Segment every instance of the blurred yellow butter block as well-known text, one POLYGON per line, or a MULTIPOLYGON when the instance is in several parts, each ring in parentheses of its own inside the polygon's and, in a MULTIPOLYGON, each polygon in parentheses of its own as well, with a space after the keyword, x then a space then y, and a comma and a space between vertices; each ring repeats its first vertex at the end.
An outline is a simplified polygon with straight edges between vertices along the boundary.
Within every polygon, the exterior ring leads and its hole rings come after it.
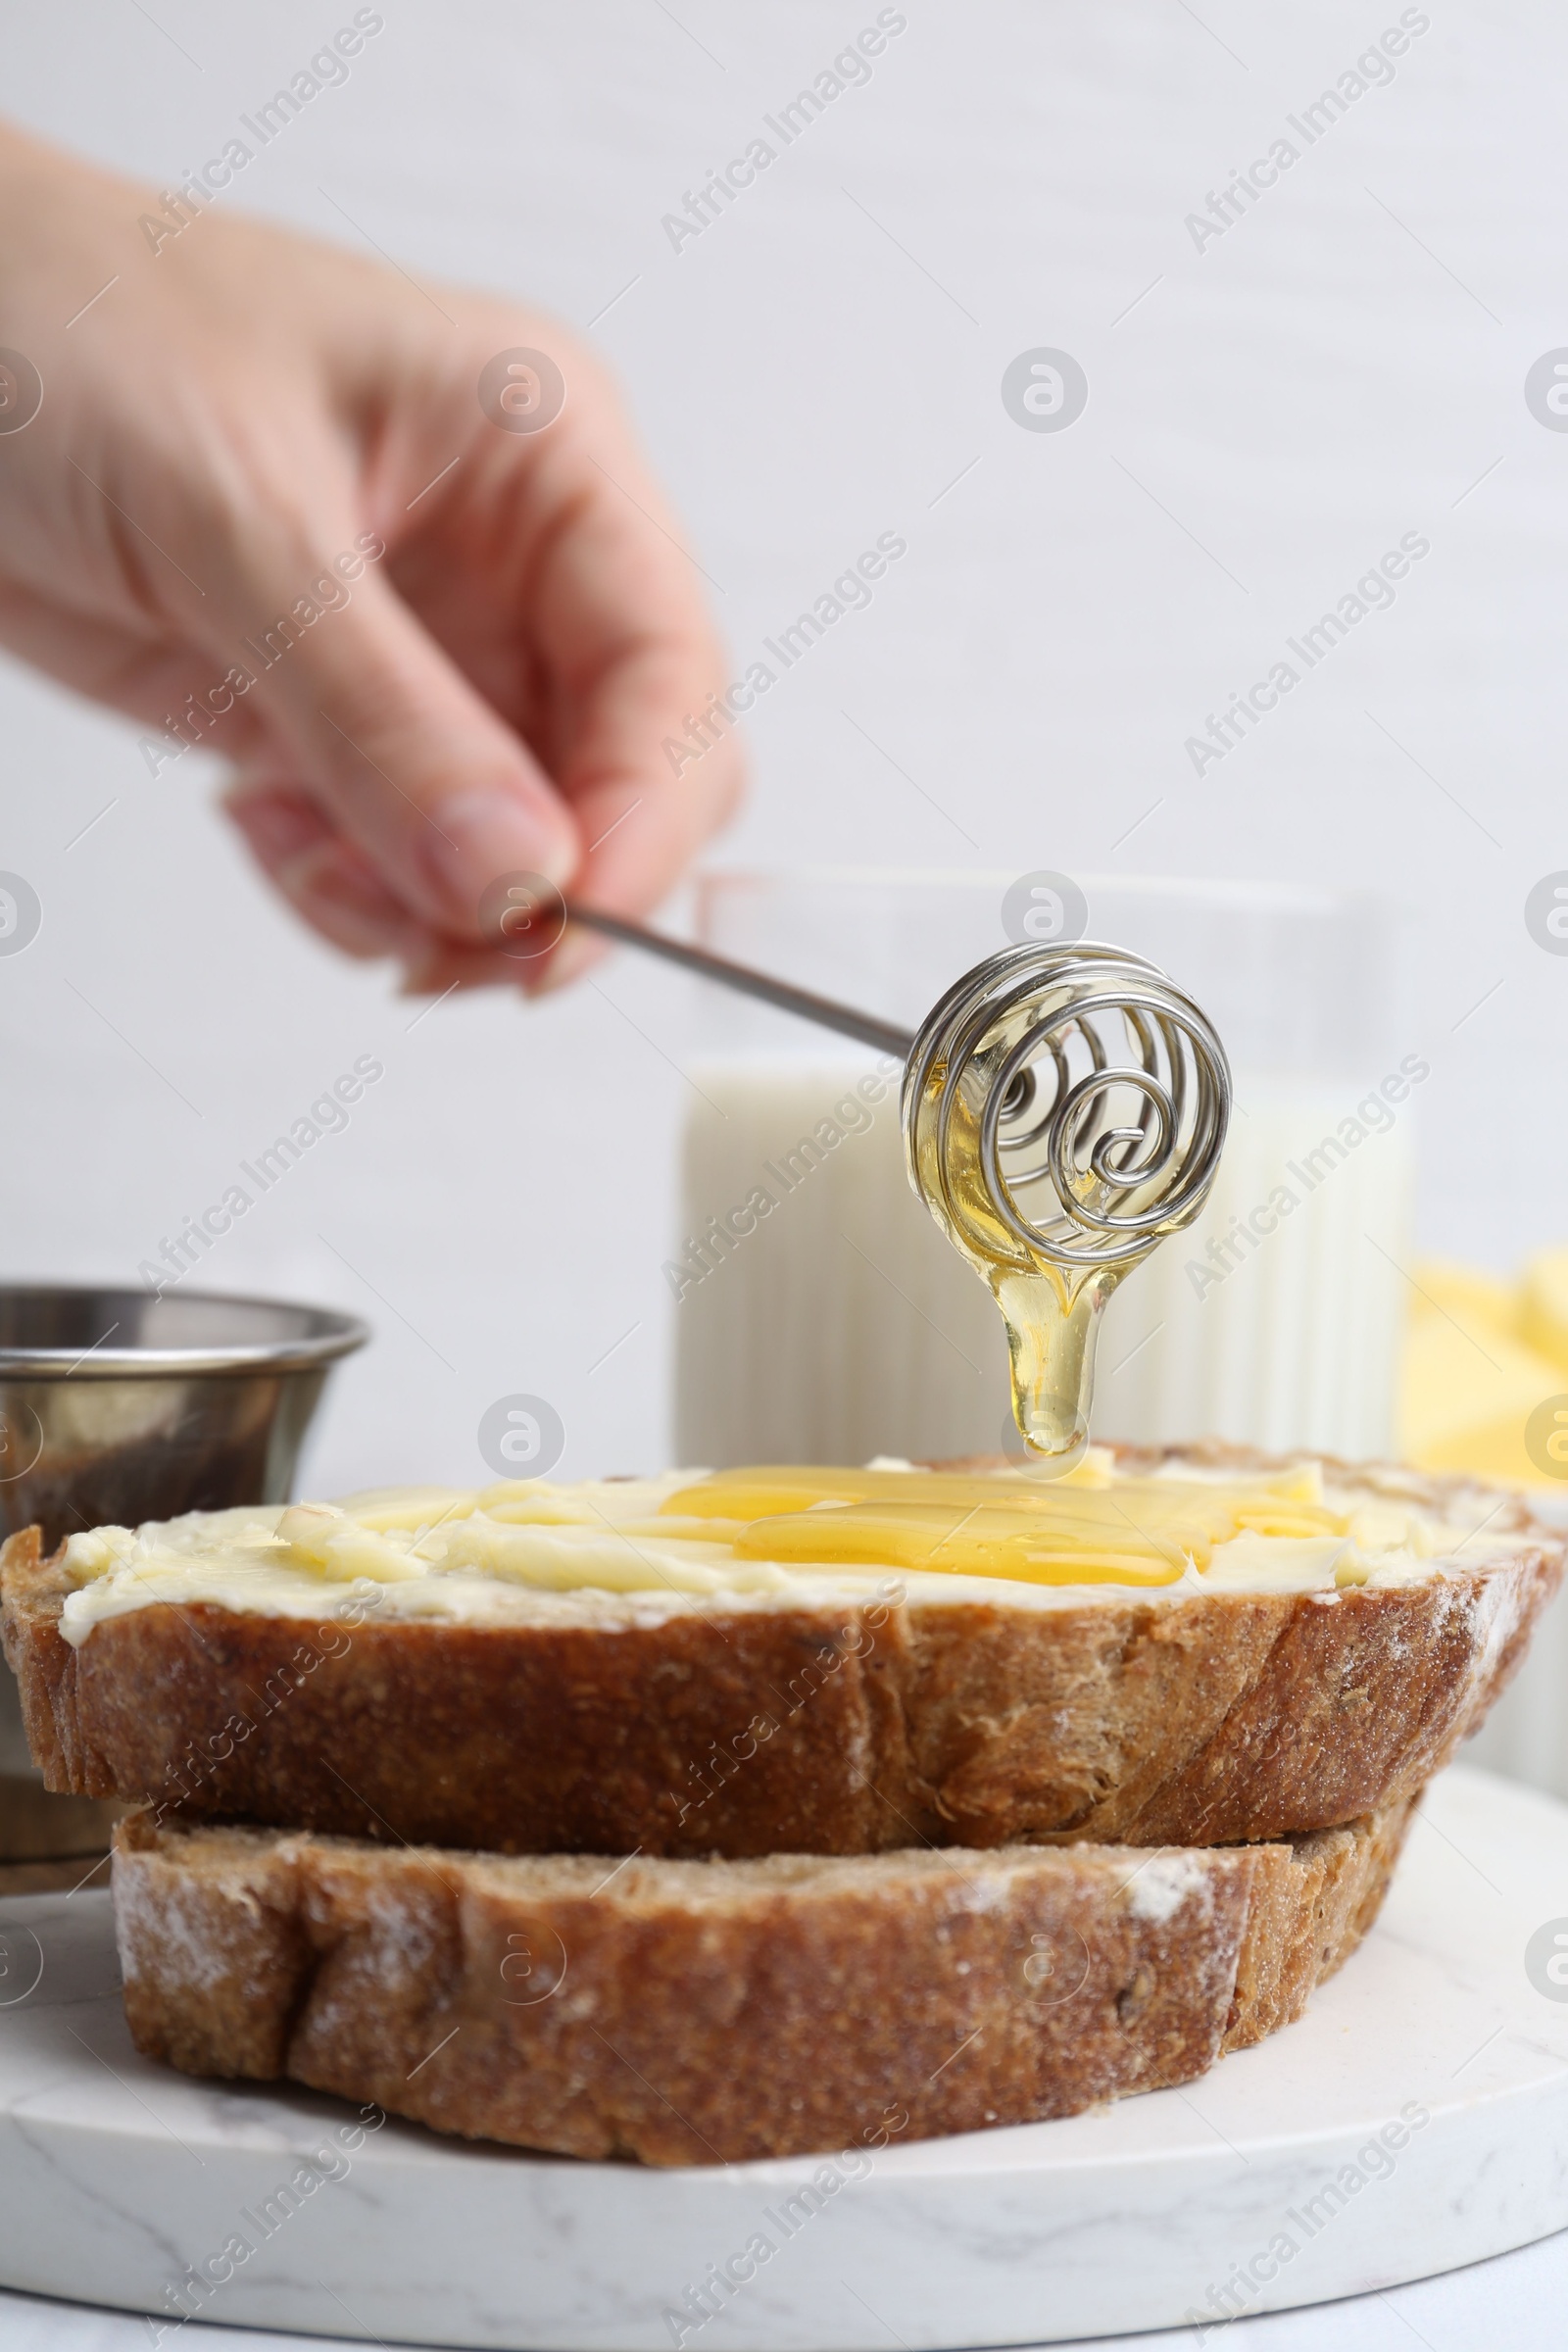
POLYGON ((1544 1252, 1530 1260, 1521 1288, 1518 1334, 1528 1345, 1568 1371, 1568 1249, 1544 1252))
MULTIPOLYGON (((1556 1430, 1550 1412, 1531 1423, 1557 1396, 1568 1398, 1568 1250, 1552 1250, 1531 1259, 1517 1282, 1446 1260, 1425 1261, 1414 1268, 1399 1400, 1399 1452, 1408 1462, 1432 1470, 1460 1470, 1535 1486, 1550 1484, 1556 1453, 1544 1451, 1556 1430)), ((1568 1438, 1561 1438, 1564 1482, 1568 1485, 1568 1438)))

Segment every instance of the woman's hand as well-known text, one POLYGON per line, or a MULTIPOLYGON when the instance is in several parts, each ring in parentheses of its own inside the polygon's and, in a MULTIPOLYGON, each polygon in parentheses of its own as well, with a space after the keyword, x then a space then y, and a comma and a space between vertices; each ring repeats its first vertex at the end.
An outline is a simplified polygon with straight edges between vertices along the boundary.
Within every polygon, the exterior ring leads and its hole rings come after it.
POLYGON ((0 642, 61 681, 142 721, 147 766, 169 790, 182 741, 226 754, 238 773, 226 804, 264 869, 316 930, 355 956, 398 956, 419 987, 487 978, 561 979, 595 953, 582 933, 545 959, 517 961, 483 944, 479 901, 501 875, 533 872, 606 908, 637 915, 657 904, 735 801, 742 763, 728 718, 711 708, 725 681, 695 571, 600 365, 552 319, 391 270, 223 211, 182 207, 0 131, 0 345, 24 357, 20 371, 0 353, 0 642))

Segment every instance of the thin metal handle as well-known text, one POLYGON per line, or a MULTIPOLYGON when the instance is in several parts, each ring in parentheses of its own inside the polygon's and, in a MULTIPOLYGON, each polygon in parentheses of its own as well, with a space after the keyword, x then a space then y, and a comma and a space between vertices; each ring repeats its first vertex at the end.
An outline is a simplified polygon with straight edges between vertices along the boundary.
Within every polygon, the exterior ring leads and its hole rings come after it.
POLYGON ((906 1060, 913 1044, 914 1033, 809 991, 804 990, 630 921, 567 902, 564 909, 569 920, 626 945, 651 953, 697 974, 906 1060))

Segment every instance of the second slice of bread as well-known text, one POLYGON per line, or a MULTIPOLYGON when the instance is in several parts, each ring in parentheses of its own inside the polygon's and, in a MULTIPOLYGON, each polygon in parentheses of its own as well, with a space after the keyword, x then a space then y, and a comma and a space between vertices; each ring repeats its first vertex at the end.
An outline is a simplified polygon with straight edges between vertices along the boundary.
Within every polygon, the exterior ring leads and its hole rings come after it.
POLYGON ((699 2165, 844 2149, 1061 2116, 1133 2092, 1182 2083, 1301 2014, 1313 1985, 1341 1965, 1376 1917, 1413 1807, 1409 1799, 1357 1824, 1282 1843, 1198 1850, 1102 1847, 908 1850, 853 1858, 795 1855, 710 1863, 560 1855, 513 1858, 130 1815, 117 1830, 113 1886, 127 2019, 138 2049, 195 2075, 292 2081, 458 2133, 573 2156, 699 2165))

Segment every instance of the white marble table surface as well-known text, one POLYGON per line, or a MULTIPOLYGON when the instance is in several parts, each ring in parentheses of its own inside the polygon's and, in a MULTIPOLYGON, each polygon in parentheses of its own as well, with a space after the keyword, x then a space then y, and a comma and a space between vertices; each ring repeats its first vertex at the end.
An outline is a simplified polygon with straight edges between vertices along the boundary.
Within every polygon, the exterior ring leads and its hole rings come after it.
MULTIPOLYGON (((1508 2352, 1562 2352, 1568 2304, 1568 2230, 1550 2238, 1469 2268, 1380 2293, 1233 2322, 1210 2339, 1238 2352, 1398 2352, 1425 2344, 1431 2352, 1478 2352, 1481 2347, 1506 2347, 1508 2352)), ((151 2352, 147 2323, 139 2317, 0 2290, 0 2342, 7 2352, 151 2352)), ((226 2338, 232 2352, 310 2352, 311 2346, 330 2346, 330 2352, 363 2352, 363 2338, 306 2336, 192 2323, 185 2352, 222 2352, 218 2339, 226 2338)), ((1144 2352, 1187 2352, 1200 2341, 1195 2329, 1187 2328, 1051 2347, 1051 2352, 1113 2352, 1119 2344, 1144 2352)))
MULTIPOLYGON (((1568 2021, 1530 1974, 1525 1954, 1568 1887, 1568 1807, 1487 1776, 1457 1769, 1433 1787, 1382 1921, 1298 2027, 1216 2069, 1201 2102, 1164 2091, 1083 2118, 893 2150, 858 2199, 799 2249, 796 2268, 725 2336, 773 2351, 991 2342, 1055 2324, 1068 2344, 1090 2329, 1152 2327, 1144 2343, 1198 2341, 1163 2324, 1250 2244, 1265 2245, 1282 2213, 1380 2116, 1418 2095, 1434 2125, 1352 2222, 1305 2248, 1294 2278, 1301 2312, 1237 2322, 1276 2345, 1558 2346, 1568 2300, 1568 2021), (1451 2272, 1365 2296, 1365 2283, 1445 2264, 1451 2272), (1491 2249, 1540 2232, 1533 2245, 1487 2260, 1491 2249), (845 2286, 864 2311, 843 2319, 845 2286)), ((222 2243, 222 2216, 264 2194, 312 2101, 286 2088, 232 2093, 156 2072, 129 2049, 117 2000, 106 1898, 89 1894, 70 1919, 39 1913, 55 1973, 19 2005, 0 2053, 0 2275, 22 2283, 0 2299, 0 2343, 114 2351, 154 2342, 143 2320, 189 2248, 222 2243), (125 2304, 131 2316, 70 2301, 79 2292, 125 2304)), ((662 2346, 655 2276, 698 2277, 714 2229, 728 2216, 738 2244, 752 2169, 658 2177, 450 2146, 396 2122, 376 2135, 354 2205, 296 2230, 286 2267, 259 2265, 224 2311, 252 2319, 239 2341, 402 2340, 662 2346), (319 2332, 274 2336, 280 2317, 319 2332)))

